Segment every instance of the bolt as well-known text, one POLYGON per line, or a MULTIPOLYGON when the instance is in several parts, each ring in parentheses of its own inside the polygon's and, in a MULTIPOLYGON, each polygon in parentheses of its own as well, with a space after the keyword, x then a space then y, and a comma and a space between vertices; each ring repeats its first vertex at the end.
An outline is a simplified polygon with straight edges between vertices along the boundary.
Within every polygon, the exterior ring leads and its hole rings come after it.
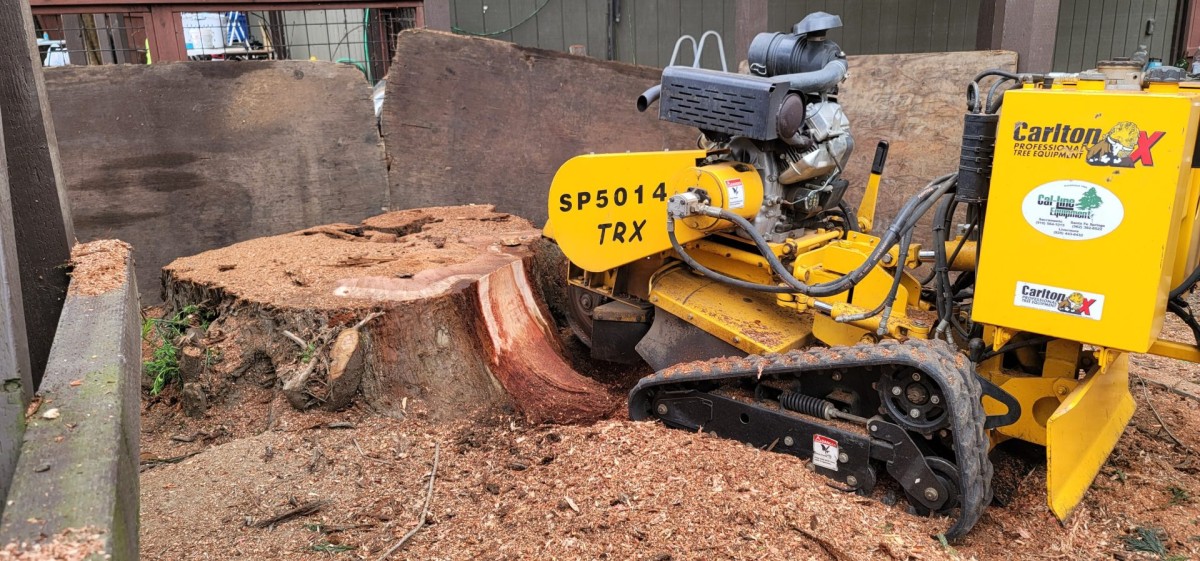
POLYGON ((733 338, 733 342, 735 343, 739 343, 741 340, 739 336, 734 336, 733 338))
POLYGON ((884 254, 881 260, 885 264, 890 264, 893 260, 892 256, 889 254, 884 254))
POLYGON ((667 404, 659 404, 656 409, 658 415, 663 416, 667 414, 669 410, 667 404))
POLYGON ((1064 386, 1058 386, 1060 387, 1056 388, 1056 392, 1059 396, 1063 396, 1067 395, 1068 391, 1068 389, 1064 386))
POLYGON ((910 417, 911 417, 915 419, 920 417, 920 413, 919 409, 915 408, 912 408, 909 413, 910 417))
POLYGON ((930 402, 935 405, 939 404, 941 400, 939 395, 932 395, 930 398, 930 402))
POLYGON ((790 447, 794 445, 794 441, 793 437, 789 436, 786 436, 783 440, 784 445, 790 447))
POLYGON ((899 386, 894 386, 891 391, 892 395, 896 396, 900 396, 903 392, 902 388, 899 386))
POLYGON ((878 430, 878 426, 876 425, 871 425, 870 428, 871 432, 877 432, 878 430))
POLYGON ((857 487, 858 483, 857 479, 855 476, 851 475, 846 477, 846 484, 849 486, 853 487, 857 487))
POLYGON ((929 501, 937 501, 939 497, 939 494, 937 490, 931 487, 929 487, 924 490, 924 497, 929 501))
POLYGON ((835 381, 839 381, 843 378, 842 377, 841 373, 836 372, 832 374, 832 380, 835 381))
POLYGON ((840 453, 839 454, 838 459, 840 463, 848 463, 849 459, 848 453, 842 452, 840 453))
POLYGON ((938 432, 939 436, 944 438, 948 436, 949 434, 947 430, 943 429, 938 432))
POLYGON ((920 381, 921 377, 920 373, 916 372, 915 371, 912 375, 913 382, 914 381, 920 381))

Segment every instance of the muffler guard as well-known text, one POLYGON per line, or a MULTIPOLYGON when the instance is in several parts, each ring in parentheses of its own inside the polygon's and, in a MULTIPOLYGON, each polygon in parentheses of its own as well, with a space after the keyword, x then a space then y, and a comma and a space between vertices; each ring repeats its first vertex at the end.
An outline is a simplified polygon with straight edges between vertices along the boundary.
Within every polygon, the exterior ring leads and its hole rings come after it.
POLYGON ((1049 508, 1061 520, 1065 520, 1079 503, 1122 434, 1137 407, 1129 390, 1128 367, 1128 353, 1122 354, 1072 391, 1050 417, 1047 423, 1047 492, 1049 508))

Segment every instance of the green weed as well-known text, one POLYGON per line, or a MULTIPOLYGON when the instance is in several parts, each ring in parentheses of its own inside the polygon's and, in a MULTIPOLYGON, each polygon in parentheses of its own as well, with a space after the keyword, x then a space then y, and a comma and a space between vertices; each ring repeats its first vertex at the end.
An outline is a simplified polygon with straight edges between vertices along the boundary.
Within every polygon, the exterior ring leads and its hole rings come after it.
POLYGON ((355 550, 355 547, 341 544, 334 544, 326 542, 322 542, 320 543, 311 545, 310 548, 312 551, 329 553, 338 553, 355 550))
POLYGON ((1167 489, 1171 496, 1169 501, 1171 505, 1177 505, 1191 503, 1191 498, 1190 493, 1186 490, 1176 486, 1171 486, 1167 489))
POLYGON ((1121 537, 1124 542, 1127 550, 1154 554, 1165 559, 1167 555, 1167 550, 1164 541, 1165 535, 1162 530, 1155 528, 1137 527, 1133 534, 1128 535, 1121 537))
MULTIPOLYGON (((203 330, 207 328, 213 316, 205 314, 197 305, 190 305, 183 308, 171 318, 147 318, 143 323, 141 331, 143 339, 155 346, 150 360, 143 363, 144 374, 154 378, 150 393, 157 396, 170 382, 179 376, 179 348, 176 343, 194 323, 203 330)), ((210 360, 213 355, 206 355, 206 362, 210 360)))

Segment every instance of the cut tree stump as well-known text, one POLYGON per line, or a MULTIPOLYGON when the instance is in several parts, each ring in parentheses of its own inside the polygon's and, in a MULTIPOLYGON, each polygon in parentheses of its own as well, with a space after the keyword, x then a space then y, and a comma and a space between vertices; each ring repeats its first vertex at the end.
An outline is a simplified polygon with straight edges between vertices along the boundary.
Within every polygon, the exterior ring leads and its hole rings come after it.
POLYGON ((260 384, 278 383, 293 406, 338 409, 348 406, 357 392, 377 411, 398 417, 418 408, 434 419, 454 419, 481 408, 512 406, 531 422, 586 423, 611 415, 623 401, 605 386, 576 372, 565 358, 557 329, 531 276, 536 249, 543 246, 539 231, 524 219, 494 211, 491 205, 419 209, 383 214, 357 224, 330 224, 283 235, 252 240, 177 260, 162 270, 168 315, 192 303, 216 317, 199 343, 221 358, 204 370, 198 382, 207 394, 209 408, 217 405, 236 380, 255 371, 260 384))

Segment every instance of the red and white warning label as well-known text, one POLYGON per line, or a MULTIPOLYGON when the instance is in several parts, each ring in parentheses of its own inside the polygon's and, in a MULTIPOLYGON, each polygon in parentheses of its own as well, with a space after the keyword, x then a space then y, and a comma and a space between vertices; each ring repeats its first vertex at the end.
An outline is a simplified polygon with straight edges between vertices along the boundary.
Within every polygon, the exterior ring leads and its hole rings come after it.
POLYGON ((839 450, 837 441, 825 436, 817 434, 813 438, 813 452, 812 461, 814 465, 834 471, 838 471, 838 462, 839 450))

